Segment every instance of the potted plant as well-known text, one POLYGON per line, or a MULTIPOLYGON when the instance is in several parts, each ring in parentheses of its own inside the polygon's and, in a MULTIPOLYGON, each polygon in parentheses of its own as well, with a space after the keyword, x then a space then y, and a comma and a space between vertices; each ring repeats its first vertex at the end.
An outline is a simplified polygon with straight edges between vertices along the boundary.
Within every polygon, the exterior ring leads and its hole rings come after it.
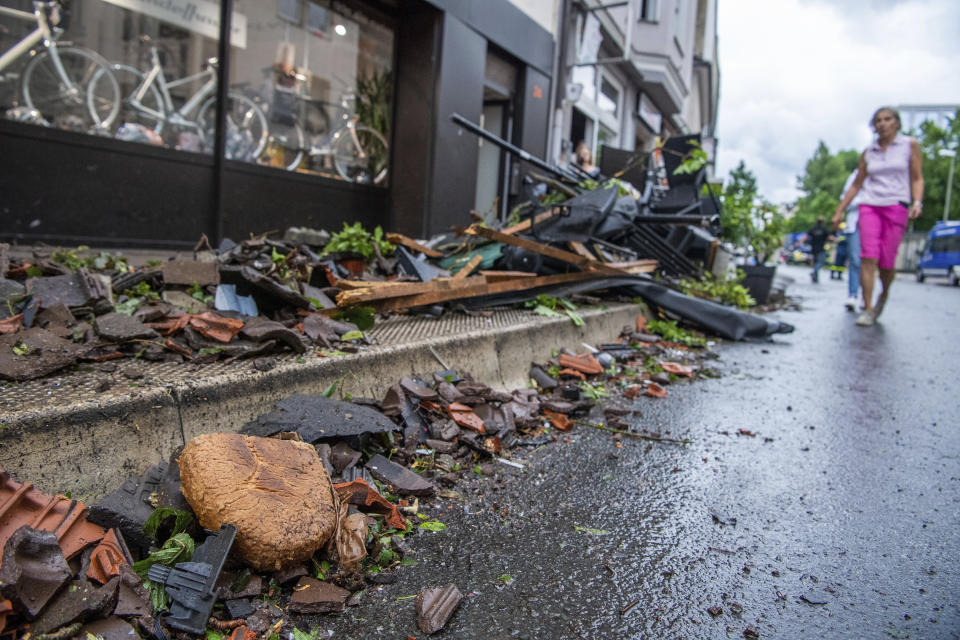
POLYGON ((742 162, 731 171, 730 179, 723 192, 721 219, 722 229, 721 238, 746 251, 747 263, 742 266, 745 275, 743 283, 757 303, 764 304, 768 299, 776 267, 767 263, 782 244, 782 237, 785 230, 785 219, 775 206, 759 197, 756 178, 742 162))
POLYGON ((324 249, 323 254, 333 256, 340 265, 355 275, 361 275, 364 271, 366 262, 375 256, 374 242, 383 256, 393 252, 394 246, 384 239, 382 228, 378 225, 372 234, 365 230, 359 221, 352 226, 345 223, 342 231, 333 234, 330 241, 324 249))

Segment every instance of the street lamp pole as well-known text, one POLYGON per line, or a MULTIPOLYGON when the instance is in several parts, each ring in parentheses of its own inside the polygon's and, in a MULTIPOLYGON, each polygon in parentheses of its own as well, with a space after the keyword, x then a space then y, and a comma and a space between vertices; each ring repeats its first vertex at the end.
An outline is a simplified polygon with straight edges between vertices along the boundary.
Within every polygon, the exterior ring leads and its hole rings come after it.
POLYGON ((957 154, 956 150, 944 149, 940 149, 937 154, 943 157, 950 157, 951 159, 949 168, 945 202, 942 220, 947 222, 950 209, 950 203, 951 199, 954 168, 957 154))

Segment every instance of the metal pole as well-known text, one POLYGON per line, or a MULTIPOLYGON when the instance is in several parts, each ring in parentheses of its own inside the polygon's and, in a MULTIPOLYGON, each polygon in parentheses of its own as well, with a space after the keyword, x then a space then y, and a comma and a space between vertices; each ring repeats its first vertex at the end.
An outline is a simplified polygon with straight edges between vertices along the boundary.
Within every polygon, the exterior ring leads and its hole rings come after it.
POLYGON ((223 191, 225 179, 225 165, 224 161, 226 141, 226 131, 227 103, 229 87, 230 45, 232 13, 235 0, 222 0, 220 7, 220 31, 217 45, 218 57, 216 98, 217 102, 213 156, 214 166, 214 218, 211 230, 213 236, 211 240, 216 245, 223 239, 224 223, 223 191))
POLYGON ((943 221, 947 221, 949 215, 954 169, 956 158, 956 153, 951 158, 950 167, 948 173, 947 189, 943 214, 943 221))

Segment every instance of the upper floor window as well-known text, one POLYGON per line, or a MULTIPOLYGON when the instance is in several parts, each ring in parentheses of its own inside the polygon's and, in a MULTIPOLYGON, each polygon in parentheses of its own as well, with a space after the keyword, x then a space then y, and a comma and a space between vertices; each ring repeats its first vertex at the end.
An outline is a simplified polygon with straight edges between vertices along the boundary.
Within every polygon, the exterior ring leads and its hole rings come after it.
POLYGON ((660 12, 660 0, 640 0, 640 10, 639 17, 640 21, 651 22, 659 22, 660 12))

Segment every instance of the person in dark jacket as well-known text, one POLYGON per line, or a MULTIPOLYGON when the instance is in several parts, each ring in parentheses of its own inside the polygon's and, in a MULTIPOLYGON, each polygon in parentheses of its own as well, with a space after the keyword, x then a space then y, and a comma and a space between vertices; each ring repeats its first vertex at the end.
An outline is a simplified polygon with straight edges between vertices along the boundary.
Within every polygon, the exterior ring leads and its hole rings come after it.
POLYGON ((825 250, 825 246, 827 242, 834 239, 824 224, 824 217, 820 216, 817 220, 815 226, 809 230, 803 240, 810 243, 813 256, 813 269, 811 273, 811 281, 818 282, 818 274, 820 269, 824 266, 826 257, 825 250))

